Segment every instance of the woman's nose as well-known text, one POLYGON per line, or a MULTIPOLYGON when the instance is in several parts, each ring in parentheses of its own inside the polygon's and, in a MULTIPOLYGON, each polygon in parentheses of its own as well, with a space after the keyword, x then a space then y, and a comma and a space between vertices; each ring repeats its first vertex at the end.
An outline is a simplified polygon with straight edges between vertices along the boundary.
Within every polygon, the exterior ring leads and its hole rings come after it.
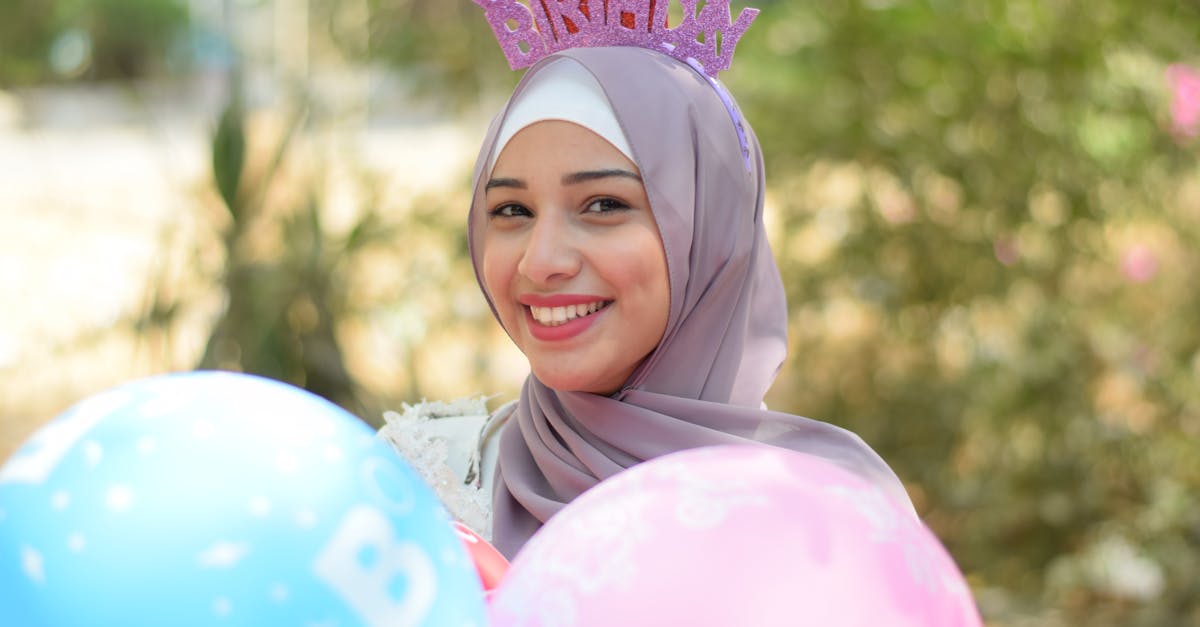
POLYGON ((526 248, 518 266, 518 271, 536 284, 547 285, 563 279, 568 279, 578 273, 580 266, 580 257, 565 221, 556 217, 544 216, 537 220, 530 232, 526 248))

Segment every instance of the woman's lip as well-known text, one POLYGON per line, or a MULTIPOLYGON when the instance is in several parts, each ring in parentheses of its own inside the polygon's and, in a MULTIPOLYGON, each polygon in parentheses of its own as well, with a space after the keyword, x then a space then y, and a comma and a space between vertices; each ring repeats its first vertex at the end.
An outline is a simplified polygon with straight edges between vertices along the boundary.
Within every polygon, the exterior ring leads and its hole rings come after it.
POLYGON ((555 326, 547 326, 539 323, 533 316, 529 306, 523 307, 527 327, 530 333, 535 339, 548 342, 561 341, 572 338, 584 332, 604 314, 608 311, 609 306, 587 315, 578 317, 555 326))
POLYGON ((587 304, 595 302, 607 302, 612 300, 601 296, 580 294, 554 294, 550 295, 524 294, 517 297, 517 301, 527 307, 531 306, 542 307, 561 307, 570 305, 587 304))

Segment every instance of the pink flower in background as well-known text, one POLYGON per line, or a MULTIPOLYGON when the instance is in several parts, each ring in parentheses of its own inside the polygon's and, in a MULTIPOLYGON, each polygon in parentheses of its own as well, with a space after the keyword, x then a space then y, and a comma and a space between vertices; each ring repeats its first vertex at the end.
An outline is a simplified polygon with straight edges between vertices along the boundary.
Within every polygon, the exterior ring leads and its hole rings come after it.
POLYGON ((1122 256, 1120 264, 1121 273, 1129 280, 1135 283, 1143 283, 1149 281, 1157 274, 1159 265, 1158 259, 1154 252, 1144 245, 1138 244, 1127 249, 1122 256))
POLYGON ((1172 93, 1171 114, 1173 131, 1182 137, 1190 139, 1200 135, 1200 70, 1183 64, 1173 64, 1167 68, 1166 77, 1172 93))
POLYGON ((994 254, 996 259, 1006 266, 1011 266, 1019 260, 1020 254, 1018 246, 1016 241, 1009 237, 1000 237, 994 241, 994 254))

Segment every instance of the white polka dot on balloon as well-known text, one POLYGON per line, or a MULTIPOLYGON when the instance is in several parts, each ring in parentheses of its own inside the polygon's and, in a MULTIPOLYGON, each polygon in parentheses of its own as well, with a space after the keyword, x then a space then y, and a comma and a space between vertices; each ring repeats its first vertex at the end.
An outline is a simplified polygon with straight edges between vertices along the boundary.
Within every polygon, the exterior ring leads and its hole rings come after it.
POLYGON ((297 525, 302 528, 309 529, 313 527, 317 524, 317 516, 315 512, 310 509, 304 509, 297 512, 295 519, 297 525))
POLYGON ((131 507, 134 497, 132 490, 128 486, 122 485, 115 485, 108 490, 105 499, 106 504, 109 510, 118 513, 126 512, 131 507))
POLYGON ((251 515, 257 518, 267 517, 271 510, 271 503, 269 499, 263 496, 255 496, 250 498, 248 505, 248 510, 251 515))
POLYGON ((94 468, 99 465, 103 457, 103 448, 99 443, 89 441, 84 444, 84 456, 89 467, 94 468))
POLYGON ((299 461, 295 453, 288 451, 281 451, 276 455, 275 462, 276 468, 281 472, 287 474, 293 474, 299 469, 299 461))
POLYGON ((202 568, 228 569, 234 566, 251 552, 249 544, 243 542, 223 541, 216 541, 197 556, 197 561, 202 568))
POLYGON ((67 539, 67 545, 70 550, 74 552, 81 552, 86 546, 86 538, 80 533, 76 532, 69 535, 67 539))
POLYGON ((219 597, 213 600, 212 607, 213 614, 219 617, 225 617, 231 614, 233 610, 232 602, 226 597, 219 597))
POLYGON ((271 600, 277 603, 283 603, 289 598, 289 590, 287 586, 281 583, 272 585, 269 591, 269 596, 271 600))
POLYGON ((136 446, 138 452, 143 455, 148 455, 152 454, 157 450, 158 444, 156 439, 151 436, 145 436, 138 439, 136 446))
POLYGON ((70 496, 66 491, 60 490, 54 493, 51 498, 51 506, 54 510, 59 511, 65 510, 70 505, 70 496))
POLYGON ((34 548, 25 545, 21 550, 21 559, 22 569, 28 578, 35 583, 44 583, 46 579, 44 568, 44 560, 42 554, 34 548))

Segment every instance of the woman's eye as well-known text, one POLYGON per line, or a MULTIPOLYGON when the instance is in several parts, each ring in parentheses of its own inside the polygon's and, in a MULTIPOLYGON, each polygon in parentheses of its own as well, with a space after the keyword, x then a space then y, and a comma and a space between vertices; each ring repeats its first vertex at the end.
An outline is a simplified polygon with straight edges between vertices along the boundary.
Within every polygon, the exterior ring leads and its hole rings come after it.
POLYGON ((598 213, 600 214, 631 209, 628 205, 618 200, 611 198, 600 198, 589 203, 586 207, 586 211, 590 213, 598 213))
POLYGON ((489 215, 493 217, 526 217, 532 215, 528 209, 520 205, 511 203, 498 206, 490 211, 489 215))

